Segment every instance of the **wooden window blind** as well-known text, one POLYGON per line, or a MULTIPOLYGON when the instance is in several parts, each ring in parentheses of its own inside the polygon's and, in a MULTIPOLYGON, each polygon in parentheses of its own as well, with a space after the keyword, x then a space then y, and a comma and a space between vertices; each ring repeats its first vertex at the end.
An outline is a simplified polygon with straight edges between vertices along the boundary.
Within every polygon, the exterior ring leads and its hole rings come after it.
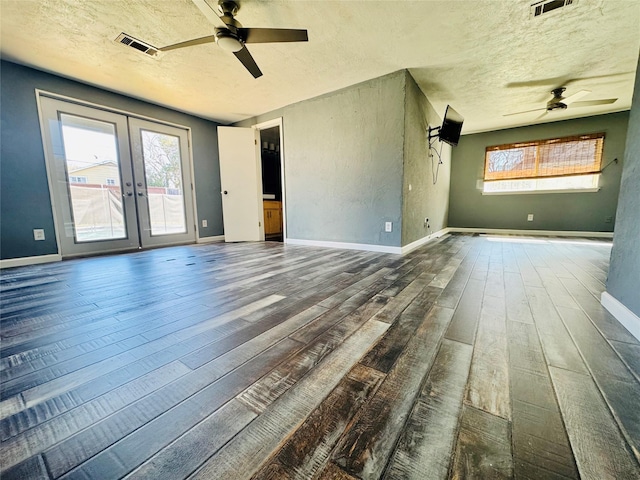
POLYGON ((484 181, 512 179, 528 179, 544 177, 555 177, 598 173, 601 171, 602 155, 605 133, 600 133, 575 136, 486 147, 484 181))

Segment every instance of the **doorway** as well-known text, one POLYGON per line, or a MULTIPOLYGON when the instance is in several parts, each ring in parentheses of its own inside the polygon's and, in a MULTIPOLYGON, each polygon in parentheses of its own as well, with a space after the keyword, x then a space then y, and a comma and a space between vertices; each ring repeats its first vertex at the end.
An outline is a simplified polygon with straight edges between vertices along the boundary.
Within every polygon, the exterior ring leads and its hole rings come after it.
POLYGON ((41 95, 40 99, 42 126, 59 247, 63 257, 92 254, 193 242, 195 233, 188 133, 185 129, 57 99, 41 95))
POLYGON ((262 196, 264 215, 264 232, 266 241, 277 241, 282 242, 284 238, 282 201, 283 197, 282 190, 282 174, 280 134, 280 125, 259 129, 261 150, 262 196))

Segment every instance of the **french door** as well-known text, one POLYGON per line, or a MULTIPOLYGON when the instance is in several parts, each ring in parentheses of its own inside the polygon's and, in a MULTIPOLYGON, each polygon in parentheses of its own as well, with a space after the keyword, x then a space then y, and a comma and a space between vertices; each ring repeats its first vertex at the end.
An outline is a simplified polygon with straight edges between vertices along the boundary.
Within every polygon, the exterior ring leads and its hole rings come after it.
POLYGON ((43 134, 61 252, 63 256, 69 256, 184 243, 195 241, 195 231, 187 134, 186 130, 95 108, 41 96, 41 113, 43 121, 43 134))

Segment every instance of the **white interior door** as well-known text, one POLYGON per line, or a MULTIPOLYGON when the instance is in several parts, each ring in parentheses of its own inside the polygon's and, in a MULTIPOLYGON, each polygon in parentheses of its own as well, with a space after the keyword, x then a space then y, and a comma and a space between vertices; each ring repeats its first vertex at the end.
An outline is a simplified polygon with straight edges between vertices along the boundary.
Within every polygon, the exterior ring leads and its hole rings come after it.
POLYGON ((248 128, 226 127, 218 127, 218 136, 221 182, 224 232, 225 242, 250 241, 264 241, 261 175, 259 165, 258 147, 255 130, 248 128))

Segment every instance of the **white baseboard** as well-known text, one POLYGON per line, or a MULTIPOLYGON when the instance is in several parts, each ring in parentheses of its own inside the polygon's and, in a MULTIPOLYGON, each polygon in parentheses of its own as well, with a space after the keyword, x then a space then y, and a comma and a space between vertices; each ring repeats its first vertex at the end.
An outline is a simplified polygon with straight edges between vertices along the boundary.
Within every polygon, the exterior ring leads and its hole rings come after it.
POLYGON ((330 248, 346 249, 368 251, 384 253, 401 254, 403 253, 401 247, 386 246, 380 245, 364 244, 344 242, 321 241, 286 238, 284 243, 295 245, 312 246, 330 248))
POLYGON ((201 244, 211 243, 216 242, 222 242, 226 239, 224 235, 217 235, 219 236, 203 237, 197 238, 196 243, 201 244))
POLYGON ((601 294, 601 304, 637 339, 640 340, 640 317, 637 316, 622 303, 606 291, 601 294))
POLYGON ((47 255, 35 256, 27 257, 23 257, 11 259, 4 259, 0 260, 0 269, 31 265, 46 263, 57 262, 62 260, 62 256, 59 254, 51 254, 47 255))
POLYGON ((369 251, 384 253, 398 254, 403 255, 423 245, 433 239, 438 238, 450 231, 446 228, 401 247, 386 246, 380 245, 363 244, 344 242, 339 242, 308 240, 285 238, 285 243, 296 245, 311 246, 346 249, 369 251))
POLYGON ((487 234, 520 235, 543 236, 554 236, 577 237, 604 238, 613 238, 613 232, 598 232, 576 231, 562 231, 540 230, 527 230, 505 229, 479 228, 453 227, 448 227, 448 231, 454 233, 483 233, 487 234))
POLYGON ((444 235, 450 231, 449 227, 444 229, 440 230, 406 245, 401 248, 401 253, 404 254, 408 253, 413 250, 427 243, 432 240, 440 237, 444 235))

